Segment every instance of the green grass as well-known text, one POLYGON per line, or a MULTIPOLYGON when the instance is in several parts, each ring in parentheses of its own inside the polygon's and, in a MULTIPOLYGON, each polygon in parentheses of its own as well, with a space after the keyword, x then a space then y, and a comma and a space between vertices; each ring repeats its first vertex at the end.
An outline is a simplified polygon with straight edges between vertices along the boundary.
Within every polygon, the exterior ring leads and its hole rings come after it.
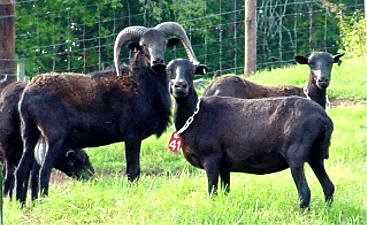
MULTIPOLYGON (((367 104, 363 102, 352 106, 345 105, 331 108, 328 112, 334 123, 334 130, 329 151, 331 157, 325 161, 327 171, 336 188, 335 198, 331 208, 326 207, 324 203, 322 189, 311 169, 306 164, 306 175, 311 191, 311 208, 307 211, 300 211, 296 187, 288 170, 277 173, 261 176, 239 173, 231 173, 231 191, 229 195, 220 194, 215 198, 209 198, 206 191, 207 183, 205 172, 191 166, 184 158, 181 152, 173 153, 168 150, 167 143, 172 127, 158 139, 153 136, 143 141, 141 153, 141 162, 142 176, 137 184, 130 184, 125 174, 125 155, 123 143, 87 149, 96 171, 96 180, 80 182, 68 178, 61 184, 51 184, 50 189, 50 196, 32 204, 29 200, 26 207, 21 209, 19 203, 5 199, 4 208, 4 224, 367 224, 367 104)), ((351 60, 345 59, 342 66, 333 68, 333 81, 329 89, 335 97, 366 99, 366 76, 360 76, 355 72, 348 73, 349 79, 340 76, 350 69, 342 67, 357 62, 352 71, 367 71, 364 60, 351 60), (347 83, 352 88, 345 88, 342 83, 347 83)), ((280 76, 279 83, 291 83, 303 85, 308 76, 295 78, 301 69, 308 75, 308 67, 299 65, 294 67, 262 72, 252 79, 263 83, 278 84, 277 77, 280 76)))
POLYGON ((349 164, 359 167, 360 166, 366 169, 367 163, 367 140, 366 136, 367 132, 367 109, 366 104, 359 104, 352 107, 348 106, 341 106, 335 109, 330 110, 329 114, 332 118, 334 123, 334 130, 331 142, 332 142, 330 150, 331 154, 335 154, 332 160, 337 162, 349 164))

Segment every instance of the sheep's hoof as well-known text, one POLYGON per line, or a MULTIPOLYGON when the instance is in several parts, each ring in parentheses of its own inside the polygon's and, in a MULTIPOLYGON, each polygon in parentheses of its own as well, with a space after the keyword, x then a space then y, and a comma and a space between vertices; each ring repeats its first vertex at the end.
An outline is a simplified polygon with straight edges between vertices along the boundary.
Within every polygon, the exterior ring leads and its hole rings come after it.
POLYGON ((309 212, 310 211, 310 207, 308 206, 301 206, 300 209, 302 212, 309 212))
POLYGON ((333 196, 329 197, 328 200, 327 198, 325 202, 327 207, 331 207, 331 206, 333 202, 333 196))

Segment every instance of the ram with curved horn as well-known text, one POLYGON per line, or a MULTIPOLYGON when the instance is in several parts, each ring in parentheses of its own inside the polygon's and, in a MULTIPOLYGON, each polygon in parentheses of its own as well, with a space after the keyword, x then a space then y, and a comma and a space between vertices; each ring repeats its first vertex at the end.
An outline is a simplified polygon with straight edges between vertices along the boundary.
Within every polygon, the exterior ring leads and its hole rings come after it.
POLYGON ((153 28, 148 28, 141 26, 134 26, 128 27, 121 31, 117 36, 114 48, 114 60, 117 76, 120 76, 120 71, 118 70, 121 47, 129 48, 132 50, 136 50, 137 54, 142 54, 146 56, 146 63, 155 71, 165 68, 165 59, 164 55, 166 50, 166 46, 169 45, 177 44, 177 40, 180 40, 184 47, 189 59, 195 64, 199 64, 196 58, 190 42, 183 27, 179 24, 175 22, 164 22, 153 28))
POLYGON ((40 135, 44 136, 47 143, 47 149, 45 159, 40 172, 40 182, 41 194, 47 195, 51 169, 55 166, 55 155, 61 155, 66 153, 68 149, 73 149, 98 146, 124 141, 125 143, 127 178, 131 181, 138 180, 140 173, 140 165, 139 160, 141 141, 154 134, 159 137, 165 130, 169 123, 171 104, 164 55, 169 39, 176 38, 181 40, 188 52, 189 59, 196 61, 191 45, 181 25, 173 22, 159 24, 156 28, 132 27, 126 28, 118 35, 115 46, 115 62, 119 61, 120 47, 127 47, 136 51, 128 66, 124 64, 113 68, 87 75, 70 73, 51 73, 39 75, 27 84, 19 105, 19 110, 22 122, 22 137, 24 145, 23 155, 16 172, 16 198, 24 203, 26 199, 28 177, 34 160, 34 149, 40 135))

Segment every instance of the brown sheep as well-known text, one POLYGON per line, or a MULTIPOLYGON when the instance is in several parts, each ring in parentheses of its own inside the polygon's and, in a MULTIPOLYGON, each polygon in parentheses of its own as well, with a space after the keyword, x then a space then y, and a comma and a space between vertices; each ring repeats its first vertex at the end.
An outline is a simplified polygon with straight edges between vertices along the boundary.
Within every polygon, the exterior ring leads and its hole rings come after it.
POLYGON ((216 78, 204 91, 203 96, 207 97, 212 96, 227 96, 248 99, 252 99, 272 97, 283 96, 292 96, 292 95, 310 98, 321 105, 324 109, 327 106, 328 102, 326 90, 330 83, 332 64, 335 63, 341 64, 340 57, 345 54, 338 54, 333 56, 325 52, 320 52, 316 53, 312 53, 309 57, 301 56, 296 56, 295 58, 298 63, 310 65, 310 76, 306 86, 305 87, 301 87, 290 85, 268 86, 257 84, 241 77, 233 75, 227 75, 216 78))

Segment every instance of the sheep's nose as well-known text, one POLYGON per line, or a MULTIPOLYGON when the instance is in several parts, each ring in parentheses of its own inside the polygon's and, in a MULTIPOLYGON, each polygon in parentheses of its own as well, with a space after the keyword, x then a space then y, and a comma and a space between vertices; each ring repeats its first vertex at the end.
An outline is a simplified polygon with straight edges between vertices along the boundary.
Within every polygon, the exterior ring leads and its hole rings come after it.
POLYGON ((330 82, 329 83, 330 79, 328 78, 321 78, 317 79, 317 85, 321 88, 326 88, 328 87, 330 82))
POLYGON ((328 86, 329 82, 329 78, 319 78, 317 81, 320 85, 324 87, 328 86))
POLYGON ((183 88, 183 89, 187 88, 187 83, 182 80, 178 80, 180 81, 176 81, 174 87, 177 88, 183 88))
POLYGON ((162 73, 165 72, 166 64, 165 66, 165 61, 166 60, 157 58, 153 60, 151 64, 152 69, 156 72, 162 73))
POLYGON ((329 82, 329 78, 320 78, 319 77, 318 82, 325 83, 329 82))
POLYGON ((152 63, 154 65, 161 64, 165 64, 165 61, 163 59, 157 58, 153 60, 152 63))

